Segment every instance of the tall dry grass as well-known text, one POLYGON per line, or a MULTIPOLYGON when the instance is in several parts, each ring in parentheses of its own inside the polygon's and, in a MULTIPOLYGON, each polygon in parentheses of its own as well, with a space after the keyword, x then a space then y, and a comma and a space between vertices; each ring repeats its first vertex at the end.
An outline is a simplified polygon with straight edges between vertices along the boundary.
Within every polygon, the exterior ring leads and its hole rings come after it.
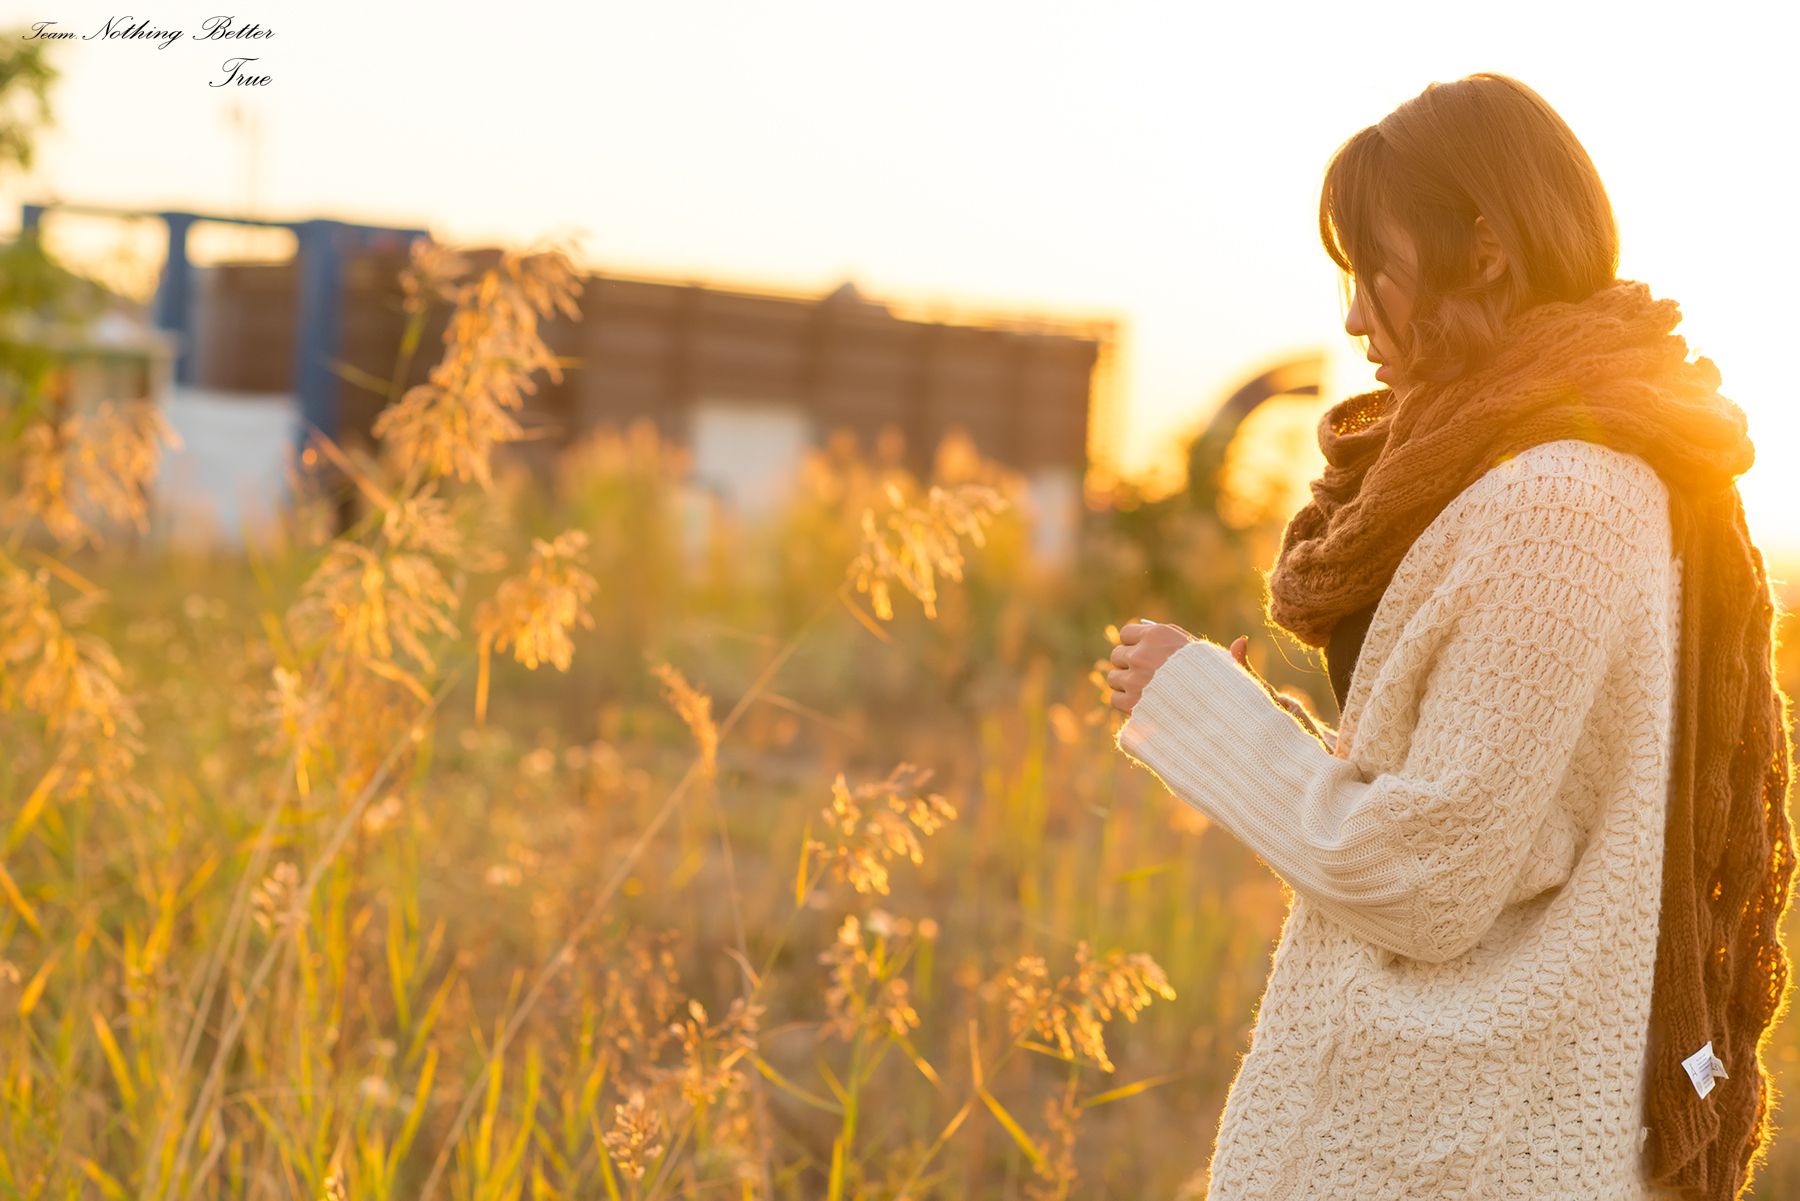
MULTIPOLYGON (((475 272, 450 251, 421 254, 404 278, 412 325, 393 378, 402 379, 432 305, 449 306, 446 341, 425 385, 391 394, 375 453, 318 452, 360 491, 364 519, 333 537, 331 503, 310 497, 274 540, 241 557, 116 544, 108 525, 141 518, 162 430, 153 411, 126 405, 83 419, 44 406, 20 413, 0 575, 0 995, 0 1195, 40 1198, 1047 1198, 1173 1195, 1198 1181, 1284 912, 1279 881, 1118 756, 1095 662, 1109 622, 1160 614, 1223 637, 1258 628, 1255 571, 1269 534, 1157 505, 1098 515, 1075 565, 1058 571, 1030 557, 1016 477, 951 443, 923 481, 838 439, 807 461, 795 504, 769 529, 721 527, 698 564, 685 561, 675 536, 683 455, 642 427, 587 437, 538 480, 505 456, 538 373, 558 373, 536 324, 580 297, 566 254, 552 247, 475 272)), ((1318 674, 1270 635, 1264 675, 1325 700, 1318 674)), ((1800 1157, 1784 1133, 1763 1176, 1768 1197, 1800 1181, 1800 1157)), ((1797 1045, 1786 1023, 1771 1054, 1787 1080, 1797 1045)))

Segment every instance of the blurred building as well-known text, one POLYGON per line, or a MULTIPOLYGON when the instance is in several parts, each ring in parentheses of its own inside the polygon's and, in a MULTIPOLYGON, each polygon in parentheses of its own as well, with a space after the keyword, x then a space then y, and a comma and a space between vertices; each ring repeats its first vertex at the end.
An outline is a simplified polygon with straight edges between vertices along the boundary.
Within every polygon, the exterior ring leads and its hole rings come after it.
MULTIPOLYGON (((9 406, 24 399, 17 386, 26 375, 37 378, 36 398, 57 421, 92 420, 104 406, 146 401, 162 409, 170 394, 177 339, 152 325, 139 304, 19 243, 5 246, 5 271, 18 273, 14 285, 19 295, 32 297, 32 307, 18 306, 0 314, 0 341, 32 351, 35 360, 30 370, 0 377, 0 401, 9 406)), ((135 523, 112 515, 92 497, 75 488, 64 498, 84 526, 106 541, 132 536, 135 523)), ((79 453, 93 465, 95 448, 83 442, 79 453)))
MULTIPOLYGON (((693 459, 692 487, 746 520, 764 517, 785 503, 803 453, 843 429, 870 453, 884 436, 903 439, 906 466, 924 477, 942 438, 959 428, 979 452, 1022 474, 1027 483, 1033 541, 1039 553, 1054 559, 1069 554, 1078 535, 1096 399, 1105 384, 1117 330, 1107 321, 1076 325, 993 316, 934 319, 900 316, 845 285, 824 296, 724 289, 692 282, 593 274, 584 277, 578 320, 556 315, 539 327, 551 351, 573 364, 558 383, 542 375, 520 421, 543 435, 512 450, 546 460, 588 430, 648 420, 664 438, 688 447, 693 459)), ((267 384, 291 348, 281 341, 280 305, 292 289, 281 264, 215 267, 195 334, 202 346, 199 378, 234 387, 267 384)), ((392 377, 401 327, 396 262, 370 258, 353 263, 346 275, 344 361, 378 379, 392 377)), ((384 400, 365 389, 345 388, 339 417, 345 434, 366 434, 384 400)), ((422 382, 441 345, 444 313, 430 326, 406 384, 422 382)), ((498 250, 469 253, 478 266, 493 262, 498 250)))
POLYGON ((589 282, 578 351, 585 369, 560 398, 571 426, 646 418, 693 449, 697 479, 746 511, 765 511, 779 502, 801 452, 842 428, 870 451, 885 433, 903 438, 907 467, 925 476, 939 442, 959 427, 979 452, 1025 475, 1036 495, 1078 498, 1087 464, 1095 370, 1112 339, 1111 327, 1062 328, 1018 320, 920 320, 897 315, 847 284, 822 297, 753 293, 662 281, 600 277, 589 282))
POLYGON ((37 314, 15 315, 8 324, 8 336, 54 353, 58 367, 49 380, 54 402, 73 413, 92 413, 102 402, 147 399, 160 404, 166 402, 173 371, 175 338, 157 329, 125 297, 110 296, 92 316, 77 320, 46 320, 37 314))
POLYGON ((149 312, 130 317, 163 340, 167 350, 157 387, 148 392, 161 405, 180 442, 161 456, 153 491, 151 518, 154 535, 205 541, 240 541, 272 521, 287 494, 293 452, 309 426, 335 426, 341 380, 335 368, 342 354, 350 263, 368 255, 403 256, 410 242, 427 236, 425 230, 369 226, 327 219, 287 222, 176 210, 150 211, 59 202, 21 206, 22 231, 34 235, 53 212, 108 219, 154 219, 166 238, 166 252, 149 312), (190 239, 196 228, 234 227, 283 232, 295 252, 277 264, 260 263, 283 288, 278 303, 266 306, 218 287, 227 277, 192 261, 190 239), (245 380, 218 370, 216 359, 236 341, 266 349, 270 339, 286 353, 245 380), (212 356, 202 371, 201 355, 212 356))
MULTIPOLYGON (((1055 559, 1069 553, 1080 528, 1090 446, 1104 447, 1115 413, 1097 410, 1108 400, 1115 324, 961 312, 898 313, 845 285, 820 296, 599 273, 584 276, 578 319, 556 314, 540 323, 540 335, 566 365, 560 382, 539 373, 520 420, 534 436, 505 453, 543 463, 589 430, 646 420, 692 454, 692 499, 754 521, 783 505, 806 450, 846 430, 867 453, 897 436, 908 468, 927 476, 940 441, 959 429, 980 453, 1019 473, 1028 482, 1027 515, 1038 552, 1055 559)), ((217 500, 222 534, 247 533, 246 519, 278 502, 289 481, 285 463, 314 427, 342 442, 366 440, 401 365, 399 351, 406 323, 400 279, 411 243, 426 233, 325 220, 279 222, 181 212, 144 213, 73 205, 27 205, 27 227, 59 208, 107 216, 161 218, 170 247, 153 308, 155 326, 175 336, 175 362, 166 407, 190 451, 169 476, 168 501, 217 500), (291 230, 296 251, 277 261, 192 263, 187 250, 189 229, 214 222, 291 230)), ((422 381, 441 355, 449 313, 436 305, 394 395, 422 381)), ((498 262, 500 249, 464 251, 476 270, 498 262)))

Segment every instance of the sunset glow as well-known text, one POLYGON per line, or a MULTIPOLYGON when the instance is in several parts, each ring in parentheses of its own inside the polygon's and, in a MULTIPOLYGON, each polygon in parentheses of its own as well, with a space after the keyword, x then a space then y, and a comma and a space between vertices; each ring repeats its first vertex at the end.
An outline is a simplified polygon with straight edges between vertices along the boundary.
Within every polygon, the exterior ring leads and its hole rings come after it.
MULTIPOLYGON (((17 223, 19 201, 45 199, 423 224, 445 239, 520 241, 574 230, 589 264, 600 269, 824 292, 847 279, 884 300, 1120 319, 1121 429, 1096 432, 1097 451, 1116 444, 1122 470, 1169 486, 1183 438, 1254 367, 1291 350, 1328 346, 1337 390, 1373 386, 1343 330, 1335 278, 1316 236, 1317 180, 1334 146, 1431 80, 1496 69, 1525 79, 1564 114, 1597 161, 1621 222, 1624 274, 1682 302, 1689 344, 1720 364, 1726 393, 1748 412, 1760 457, 1742 483, 1754 533, 1776 551, 1800 553, 1800 412, 1793 399, 1796 249, 1784 232, 1795 181, 1795 114, 1781 40, 1758 28, 1758 8, 1709 5, 1680 30, 1537 2, 1450 37, 1434 5, 1394 5, 1364 19, 1336 7, 1183 8, 1138 3, 1079 10, 1020 4, 910 5, 903 10, 829 4, 510 7, 451 2, 430 12, 329 2, 262 19, 275 36, 255 44, 272 83, 257 89, 207 87, 223 51, 211 44, 61 43, 57 117, 32 178, 0 190, 0 226, 17 223)), ((99 27, 108 10, 83 2, 55 15, 63 28, 99 27)), ((208 13, 177 5, 157 25, 198 27, 208 13)), ((117 232, 61 235, 92 250, 117 245, 117 232)))

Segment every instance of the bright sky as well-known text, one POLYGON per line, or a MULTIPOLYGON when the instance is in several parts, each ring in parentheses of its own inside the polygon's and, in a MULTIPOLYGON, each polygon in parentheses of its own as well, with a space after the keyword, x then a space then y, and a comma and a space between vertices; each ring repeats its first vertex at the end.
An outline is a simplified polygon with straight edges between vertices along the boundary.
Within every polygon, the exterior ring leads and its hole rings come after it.
MULTIPOLYGON (((1374 384, 1342 324, 1337 280, 1315 233, 1319 177, 1334 147, 1431 81, 1491 69, 1521 77, 1563 113, 1596 160, 1621 220, 1624 274, 1682 302, 1689 344, 1720 364, 1727 394, 1747 410, 1760 459, 1741 485, 1760 542, 1800 550, 1800 397, 1794 388, 1800 246, 1793 233, 1800 118, 1790 40, 1771 27, 1768 3, 1710 3, 1674 9, 1532 1, 1472 8, 1431 3, 1368 5, 997 2, 809 3, 309 2, 236 11, 276 32, 265 42, 194 42, 216 7, 161 5, 154 26, 189 31, 179 43, 81 41, 56 47, 65 73, 53 96, 60 127, 45 138, 34 177, 0 184, 0 228, 13 228, 25 197, 424 225, 442 239, 528 243, 546 234, 578 234, 585 259, 598 269, 822 292, 849 278, 874 298, 1122 319, 1127 471, 1164 465, 1234 384, 1281 354, 1324 343, 1334 355, 1333 398, 1374 384), (266 88, 208 88, 234 54, 259 55, 266 88), (225 118, 239 100, 262 127, 258 147, 225 118)), ((38 6, 6 0, 9 25, 46 19, 85 35, 120 11, 86 0, 38 6)))

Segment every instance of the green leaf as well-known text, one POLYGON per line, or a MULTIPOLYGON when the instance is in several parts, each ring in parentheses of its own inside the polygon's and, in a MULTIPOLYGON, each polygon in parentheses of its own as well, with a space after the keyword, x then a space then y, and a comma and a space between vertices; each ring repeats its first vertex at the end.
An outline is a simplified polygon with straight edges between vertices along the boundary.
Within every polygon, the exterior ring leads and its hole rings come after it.
POLYGON ((1181 1077, 1185 1073, 1173 1073, 1160 1076, 1149 1077, 1084 1099, 1081 1103, 1082 1108, 1092 1108, 1130 1097, 1181 1077))
POLYGON ((978 1092, 985 1104, 1030 1159, 1035 1167, 1042 1171, 1047 1170, 1047 1164, 1043 1155, 1019 1124, 985 1086, 979 1086, 978 1092))
POLYGON ((841 1115, 844 1108, 839 1104, 806 1090, 782 1074, 759 1055, 752 1052, 751 1057, 758 1070, 773 1083, 797 1099, 816 1108, 841 1115))

